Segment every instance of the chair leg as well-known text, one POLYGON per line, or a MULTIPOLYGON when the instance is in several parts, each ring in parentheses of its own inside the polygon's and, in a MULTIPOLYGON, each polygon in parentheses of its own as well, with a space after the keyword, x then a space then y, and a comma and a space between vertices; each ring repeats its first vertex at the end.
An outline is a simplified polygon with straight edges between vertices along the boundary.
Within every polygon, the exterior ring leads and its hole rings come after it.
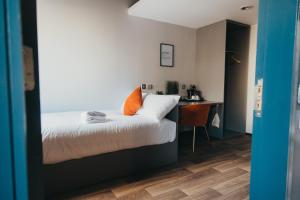
POLYGON ((203 126, 205 130, 206 136, 209 142, 210 142, 210 138, 208 134, 208 132, 206 126, 203 126))
POLYGON ((196 127, 194 125, 193 136, 193 152, 195 152, 195 138, 196 134, 195 136, 196 132, 196 127))

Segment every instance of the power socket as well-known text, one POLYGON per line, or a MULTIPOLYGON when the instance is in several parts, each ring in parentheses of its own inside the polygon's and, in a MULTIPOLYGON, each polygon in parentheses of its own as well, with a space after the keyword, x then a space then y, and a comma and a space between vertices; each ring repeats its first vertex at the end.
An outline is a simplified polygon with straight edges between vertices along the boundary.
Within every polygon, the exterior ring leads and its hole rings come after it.
POLYGON ((152 84, 148 84, 147 87, 148 90, 152 90, 153 89, 153 85, 152 84))

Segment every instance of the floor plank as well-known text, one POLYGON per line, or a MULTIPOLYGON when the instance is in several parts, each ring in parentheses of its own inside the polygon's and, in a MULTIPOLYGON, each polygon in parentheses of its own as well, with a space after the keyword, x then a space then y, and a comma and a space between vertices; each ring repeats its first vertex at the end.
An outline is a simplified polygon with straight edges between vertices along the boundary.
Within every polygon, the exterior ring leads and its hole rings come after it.
POLYGON ((181 190, 175 189, 177 190, 173 190, 162 194, 152 198, 152 199, 157 200, 168 200, 173 199, 171 200, 184 199, 182 198, 187 197, 187 195, 183 192, 181 190))
POLYGON ((207 169, 207 170, 180 178, 176 180, 172 181, 165 182, 146 188, 146 189, 152 196, 156 196, 175 189, 190 188, 198 184, 200 184, 204 182, 204 180, 210 179, 210 178, 219 174, 222 174, 217 171, 213 169, 207 169))
POLYGON ((143 190, 139 190, 139 191, 132 193, 130 193, 121 197, 117 198, 120 200, 148 200, 153 198, 151 196, 147 191, 143 190))
POLYGON ((157 185, 161 183, 169 182, 170 181, 171 182, 181 178, 182 177, 186 177, 192 173, 185 169, 178 169, 180 170, 175 170, 170 173, 168 172, 165 174, 158 175, 147 179, 145 179, 131 183, 120 186, 116 188, 112 188, 112 191, 118 198, 131 193, 136 192, 151 186, 153 185, 157 185))
POLYGON ((181 200, 208 200, 221 197, 223 195, 218 192, 210 188, 204 188, 200 189, 195 193, 184 198, 181 200))
POLYGON ((240 200, 249 199, 249 184, 248 184, 246 185, 245 185, 240 188, 239 189, 232 192, 226 195, 223 195, 217 198, 211 200, 240 200))
POLYGON ((249 173, 246 173, 246 174, 239 176, 235 178, 229 180, 225 182, 220 183, 211 187, 213 189, 224 195, 227 195, 231 193, 232 192, 237 191, 242 187, 249 184, 249 173))
POLYGON ((213 186, 230 180, 241 175, 247 174, 248 172, 244 170, 237 168, 233 168, 235 169, 231 169, 223 173, 220 173, 220 175, 212 177, 211 177, 208 179, 203 181, 197 185, 195 185, 188 187, 182 187, 181 190, 187 194, 190 195, 197 193, 198 190, 202 188, 212 188, 213 186))

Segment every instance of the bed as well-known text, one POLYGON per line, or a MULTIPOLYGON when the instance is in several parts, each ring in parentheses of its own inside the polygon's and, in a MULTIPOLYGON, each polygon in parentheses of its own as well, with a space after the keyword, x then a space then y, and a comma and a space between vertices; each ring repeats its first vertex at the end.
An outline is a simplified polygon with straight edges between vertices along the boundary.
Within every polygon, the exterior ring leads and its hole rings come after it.
POLYGON ((177 106, 159 122, 144 116, 138 115, 129 117, 123 115, 119 112, 111 111, 106 111, 107 117, 107 122, 95 124, 84 124, 80 122, 80 112, 53 113, 42 115, 43 158, 44 166, 45 193, 47 197, 60 193, 76 189, 85 186, 99 183, 108 180, 151 170, 165 165, 169 165, 177 162, 177 134, 178 108, 177 106))

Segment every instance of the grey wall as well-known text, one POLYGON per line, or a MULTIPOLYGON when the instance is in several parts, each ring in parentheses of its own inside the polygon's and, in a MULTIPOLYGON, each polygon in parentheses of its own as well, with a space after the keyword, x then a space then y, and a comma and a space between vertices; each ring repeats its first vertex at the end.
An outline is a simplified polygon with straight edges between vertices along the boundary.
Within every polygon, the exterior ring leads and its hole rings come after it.
POLYGON ((216 101, 223 102, 224 100, 225 61, 226 34, 226 21, 222 21, 205 27, 197 30, 197 44, 196 67, 196 82, 200 89, 202 90, 204 98, 211 101, 216 101))

